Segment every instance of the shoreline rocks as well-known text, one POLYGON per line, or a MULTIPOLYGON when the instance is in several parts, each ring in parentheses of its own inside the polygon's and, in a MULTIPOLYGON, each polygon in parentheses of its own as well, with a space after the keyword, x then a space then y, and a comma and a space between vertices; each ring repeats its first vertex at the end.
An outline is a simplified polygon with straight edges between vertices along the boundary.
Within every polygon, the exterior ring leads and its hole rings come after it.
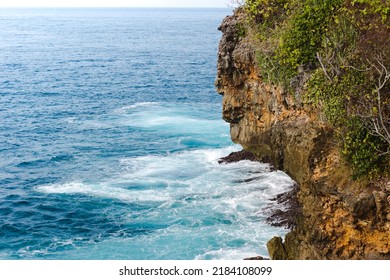
POLYGON ((219 164, 225 163, 229 163, 238 162, 243 160, 258 161, 253 153, 249 151, 241 150, 243 151, 233 152, 231 153, 227 156, 220 158, 218 161, 219 164))

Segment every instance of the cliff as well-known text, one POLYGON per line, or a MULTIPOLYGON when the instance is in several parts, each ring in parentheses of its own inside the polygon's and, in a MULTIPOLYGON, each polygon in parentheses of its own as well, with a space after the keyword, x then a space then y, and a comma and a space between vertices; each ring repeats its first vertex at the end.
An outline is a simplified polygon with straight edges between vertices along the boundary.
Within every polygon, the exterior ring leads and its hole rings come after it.
MULTIPOLYGON (((368 180, 352 180, 350 167, 340 158, 339 147, 334 138, 334 129, 323 120, 317 110, 302 101, 301 92, 289 93, 280 86, 265 81, 256 61, 255 43, 243 33, 240 24, 242 16, 239 12, 226 17, 219 28, 223 35, 219 47, 216 86, 217 90, 223 97, 223 119, 230 123, 231 140, 242 145, 244 149, 255 154, 257 158, 273 164, 275 168, 285 171, 298 183, 299 189, 297 197, 302 209, 295 222, 296 226, 284 238, 276 237, 269 241, 268 246, 271 259, 390 259, 390 182, 383 178, 375 182, 368 180)), ((305 83, 309 74, 304 69, 300 69, 296 79, 297 83, 305 83)))

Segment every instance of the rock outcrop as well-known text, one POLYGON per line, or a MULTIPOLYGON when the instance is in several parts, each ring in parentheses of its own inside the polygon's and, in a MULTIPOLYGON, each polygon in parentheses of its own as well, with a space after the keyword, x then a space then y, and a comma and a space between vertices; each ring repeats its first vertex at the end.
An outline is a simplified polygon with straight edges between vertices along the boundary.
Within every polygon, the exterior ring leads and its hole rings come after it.
MULTIPOLYGON (((219 29, 223 34, 219 47, 216 89, 223 97, 223 119, 230 123, 231 140, 242 145, 244 149, 253 153, 257 159, 272 163, 275 168, 286 171, 299 185, 298 199, 301 206, 301 214, 297 216, 295 228, 283 238, 274 237, 267 245, 272 259, 390 259, 390 182, 385 180, 374 183, 352 181, 348 166, 339 158, 338 143, 335 143, 333 130, 322 121, 317 112, 302 102, 299 90, 294 96, 285 92, 280 87, 264 82, 260 71, 256 64, 256 56, 253 44, 248 37, 242 35, 239 27, 240 15, 237 13, 225 18, 219 29)), ((297 81, 304 83, 307 75, 303 69, 297 81)))

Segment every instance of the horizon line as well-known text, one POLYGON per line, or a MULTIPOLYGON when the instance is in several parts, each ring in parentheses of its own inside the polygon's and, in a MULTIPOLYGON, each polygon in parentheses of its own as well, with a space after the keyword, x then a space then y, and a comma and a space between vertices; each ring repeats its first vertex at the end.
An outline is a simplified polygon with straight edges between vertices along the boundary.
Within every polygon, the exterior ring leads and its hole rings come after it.
POLYGON ((140 6, 0 6, 0 8, 221 8, 219 9, 228 8, 234 8, 227 6, 223 7, 219 6, 167 6, 146 6, 144 7, 140 6))

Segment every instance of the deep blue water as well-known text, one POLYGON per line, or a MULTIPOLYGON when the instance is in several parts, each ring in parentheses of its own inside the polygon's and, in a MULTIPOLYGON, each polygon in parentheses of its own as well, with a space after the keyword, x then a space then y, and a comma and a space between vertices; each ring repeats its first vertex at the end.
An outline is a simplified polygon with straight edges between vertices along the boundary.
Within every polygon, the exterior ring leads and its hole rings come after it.
POLYGON ((270 170, 269 165, 245 161, 227 165, 218 165, 217 159, 241 148, 230 142, 228 125, 221 120, 221 98, 214 90, 219 32, 217 28, 222 20, 231 11, 224 9, 8 9, 0 11, 0 259, 237 259, 257 255, 267 255, 265 244, 273 235, 286 233, 283 229, 270 227, 264 223, 264 214, 261 210, 272 196, 289 188, 293 182, 284 173, 270 170), (248 182, 242 180, 253 177, 258 179, 248 182))

